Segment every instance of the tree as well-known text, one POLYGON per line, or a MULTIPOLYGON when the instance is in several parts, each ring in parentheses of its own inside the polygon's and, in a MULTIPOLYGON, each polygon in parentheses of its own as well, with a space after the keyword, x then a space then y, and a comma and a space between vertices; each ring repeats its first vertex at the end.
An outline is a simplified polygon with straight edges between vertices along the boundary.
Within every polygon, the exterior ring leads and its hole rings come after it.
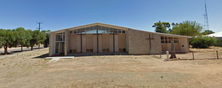
POLYGON ((213 46, 212 45, 217 43, 219 40, 217 40, 217 39, 213 37, 209 37, 197 36, 198 37, 193 37, 190 41, 190 46, 191 44, 193 48, 209 48, 209 46, 213 46))
POLYGON ((207 35, 209 34, 216 33, 211 30, 204 30, 206 31, 202 32, 203 35, 207 35))
POLYGON ((156 27, 155 30, 157 32, 164 33, 168 33, 167 29, 165 29, 170 27, 170 23, 168 22, 162 22, 161 21, 154 23, 155 24, 151 27, 156 27))
POLYGON ((4 39, 5 31, 4 29, 0 29, 0 48, 2 48, 3 43, 4 39))
POLYGON ((49 34, 46 32, 50 32, 50 30, 45 31, 47 30, 42 30, 42 33, 43 31, 46 35, 46 38, 44 42, 44 47, 48 47, 49 43, 49 34))
POLYGON ((44 44, 44 42, 46 39, 46 33, 43 31, 41 31, 39 35, 39 39, 37 44, 44 44))
POLYGON ((32 37, 29 41, 31 49, 32 51, 35 44, 36 45, 37 45, 44 42, 46 38, 46 34, 43 32, 39 32, 39 30, 35 30, 33 31, 31 30, 27 30, 30 34, 32 37))
POLYGON ((9 29, 5 30, 4 29, 0 29, 0 36, 1 44, 0 45, 4 47, 4 52, 6 56, 8 53, 7 49, 11 43, 12 44, 16 39, 16 33, 13 31, 9 29))
POLYGON ((24 29, 25 28, 20 27, 15 29, 16 31, 17 36, 16 37, 16 43, 21 45, 21 52, 22 50, 23 52, 23 48, 22 47, 25 46, 29 47, 30 46, 30 42, 29 42, 32 38, 32 37, 29 32, 24 29))
POLYGON ((178 24, 177 22, 177 24, 173 24, 173 27, 170 33, 172 34, 181 35, 192 36, 196 36, 202 34, 199 32, 201 32, 203 27, 198 23, 195 21, 183 21, 183 22, 178 24))

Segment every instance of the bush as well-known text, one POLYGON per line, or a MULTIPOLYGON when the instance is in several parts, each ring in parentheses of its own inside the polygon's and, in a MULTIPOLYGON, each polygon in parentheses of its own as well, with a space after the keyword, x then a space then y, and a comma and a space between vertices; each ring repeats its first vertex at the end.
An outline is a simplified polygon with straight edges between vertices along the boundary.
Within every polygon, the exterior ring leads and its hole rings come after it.
POLYGON ((212 45, 217 43, 219 41, 215 38, 213 37, 209 37, 197 36, 199 37, 194 37, 191 39, 190 40, 190 46, 191 44, 193 48, 209 48, 209 46, 213 46, 212 45))

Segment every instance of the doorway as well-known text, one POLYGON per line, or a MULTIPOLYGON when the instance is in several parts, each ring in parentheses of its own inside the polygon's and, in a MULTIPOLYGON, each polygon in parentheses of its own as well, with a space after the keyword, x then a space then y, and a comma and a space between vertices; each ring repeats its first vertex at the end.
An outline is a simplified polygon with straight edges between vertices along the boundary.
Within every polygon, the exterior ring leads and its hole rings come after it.
POLYGON ((55 50, 56 48, 55 53, 58 54, 64 54, 64 42, 56 42, 56 45, 55 50))

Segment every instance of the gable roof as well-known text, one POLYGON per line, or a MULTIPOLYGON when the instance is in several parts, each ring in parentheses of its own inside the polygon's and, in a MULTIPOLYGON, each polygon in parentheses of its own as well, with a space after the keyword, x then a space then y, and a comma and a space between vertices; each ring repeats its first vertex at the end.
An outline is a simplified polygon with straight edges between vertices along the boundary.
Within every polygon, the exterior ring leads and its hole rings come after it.
POLYGON ((95 22, 97 23, 93 23, 79 26, 68 28, 58 30, 49 32, 49 33, 54 32, 59 32, 67 29, 74 30, 86 27, 94 26, 98 25, 103 26, 115 28, 118 28, 122 30, 129 30, 127 29, 134 30, 141 31, 150 33, 162 35, 166 36, 179 37, 193 38, 189 36, 178 35, 170 34, 162 33, 152 32, 141 30, 131 28, 127 27, 118 26, 116 25, 112 25, 103 23, 95 22))

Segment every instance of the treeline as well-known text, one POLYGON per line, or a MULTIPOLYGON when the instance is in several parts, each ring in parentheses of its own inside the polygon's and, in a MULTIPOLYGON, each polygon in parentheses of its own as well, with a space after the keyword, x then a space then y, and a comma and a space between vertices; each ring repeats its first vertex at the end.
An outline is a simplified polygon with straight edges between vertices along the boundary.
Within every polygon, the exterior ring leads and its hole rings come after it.
POLYGON ((218 41, 216 38, 212 37, 208 37, 204 35, 206 35, 214 33, 212 30, 204 30, 203 32, 203 28, 200 23, 199 23, 195 21, 184 21, 179 23, 175 23, 163 22, 160 21, 155 23, 154 24, 152 27, 155 27, 155 31, 158 32, 163 33, 174 34, 179 35, 192 36, 193 38, 189 40, 190 45, 192 45, 192 47, 197 48, 208 48, 208 47, 213 45, 219 42, 220 42, 222 41, 218 41))
POLYGON ((203 32, 203 28, 200 23, 199 23, 195 21, 184 21, 179 23, 175 23, 163 22, 160 21, 155 23, 154 24, 152 27, 155 27, 155 32, 166 33, 180 35, 191 36, 206 35, 214 33, 212 30, 204 30, 203 32))
POLYGON ((49 34, 45 33, 48 32, 50 32, 50 30, 41 30, 43 31, 35 30, 27 29, 27 30, 22 27, 18 27, 20 28, 12 29, 0 29, 0 48, 4 47, 4 53, 7 54, 8 54, 8 50, 6 49, 13 47, 17 47, 19 44, 21 47, 21 51, 23 51, 23 47, 31 47, 31 50, 33 50, 34 45, 44 44, 44 47, 48 47, 49 43, 49 34))

